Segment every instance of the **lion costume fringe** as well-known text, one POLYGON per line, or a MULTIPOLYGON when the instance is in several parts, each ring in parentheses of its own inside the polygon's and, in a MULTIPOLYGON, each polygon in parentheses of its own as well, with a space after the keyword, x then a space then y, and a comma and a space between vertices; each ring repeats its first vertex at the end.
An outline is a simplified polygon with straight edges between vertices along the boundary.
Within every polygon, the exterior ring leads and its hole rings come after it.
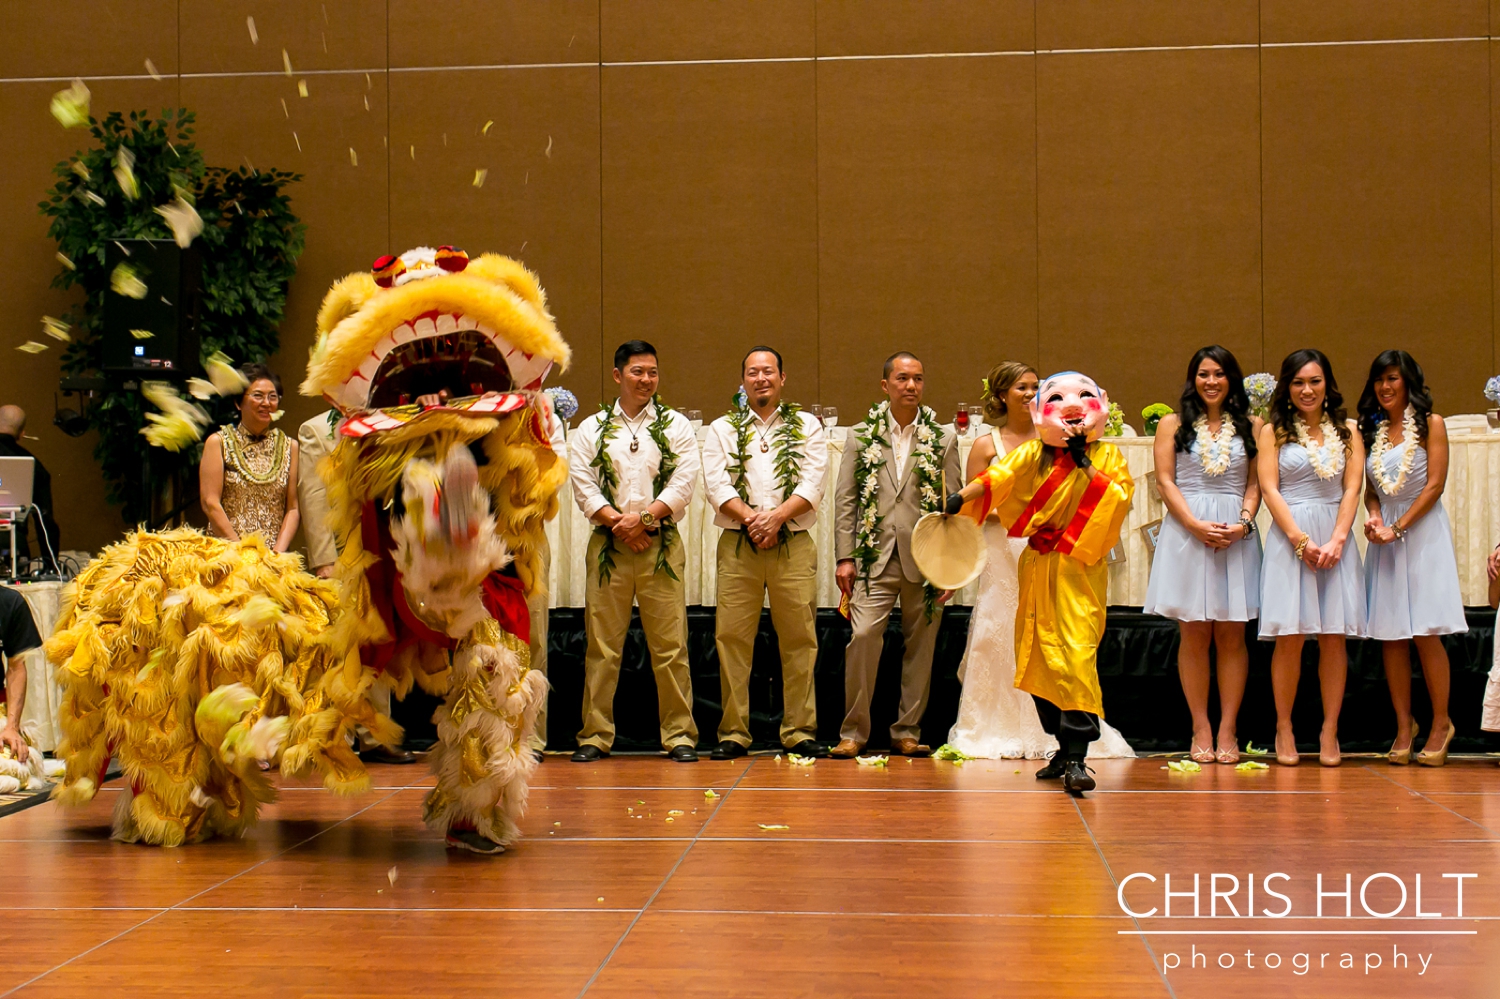
POLYGON ((260 766, 277 758, 286 738, 323 744, 319 754, 281 755, 283 771, 292 774, 312 763, 339 775, 349 788, 359 788, 364 771, 341 737, 358 719, 372 714, 357 692, 321 682, 334 657, 322 640, 337 605, 333 586, 303 572, 297 556, 273 553, 257 535, 232 543, 184 529, 161 534, 139 532, 103 551, 66 590, 61 618, 45 649, 65 688, 61 712, 64 741, 57 754, 66 760, 65 780, 53 795, 65 804, 82 804, 94 798, 112 755, 119 759, 127 784, 114 815, 114 838, 175 847, 221 834, 240 835, 255 822, 258 803, 274 800, 275 792, 260 766), (312 738, 309 727, 328 727, 312 738))

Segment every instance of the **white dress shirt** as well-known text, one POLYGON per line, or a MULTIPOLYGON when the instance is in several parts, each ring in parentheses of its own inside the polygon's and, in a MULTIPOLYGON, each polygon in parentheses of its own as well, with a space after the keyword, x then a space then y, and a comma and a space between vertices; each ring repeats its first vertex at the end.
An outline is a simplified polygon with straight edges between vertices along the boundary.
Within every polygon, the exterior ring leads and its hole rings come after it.
MULTIPOLYGON (((748 444, 745 480, 749 506, 758 512, 773 510, 786 499, 776 479, 775 462, 777 451, 775 432, 781 421, 774 410, 769 421, 762 420, 751 411, 752 433, 748 444), (761 440, 770 444, 770 451, 761 451, 761 440)), ((737 530, 742 524, 721 511, 723 504, 739 496, 728 474, 729 460, 737 448, 736 430, 727 415, 712 422, 704 444, 703 463, 706 495, 715 513, 714 524, 722 529, 737 530)), ((816 523, 816 509, 822 497, 827 466, 827 443, 821 422, 806 412, 797 413, 805 439, 796 447, 802 456, 799 482, 792 492, 807 501, 811 509, 786 523, 793 532, 810 530, 816 523)))
POLYGON ((668 507, 674 520, 682 522, 695 490, 700 468, 700 459, 695 435, 689 420, 680 412, 672 411, 666 431, 667 442, 677 457, 677 467, 660 495, 654 493, 654 481, 660 467, 661 453, 648 430, 656 415, 655 404, 648 403, 636 419, 627 421, 616 401, 614 408, 616 430, 607 448, 618 478, 613 505, 606 500, 599 486, 599 470, 592 465, 597 453, 601 414, 595 413, 568 436, 569 472, 576 502, 586 518, 591 519, 604 506, 611 505, 622 514, 638 514, 644 511, 658 498, 668 507), (636 452, 630 450, 633 439, 640 445, 636 452))
POLYGON ((913 449, 918 420, 914 418, 905 428, 900 427, 893 416, 888 418, 888 430, 894 458, 893 477, 899 490, 908 470, 908 465, 913 449))

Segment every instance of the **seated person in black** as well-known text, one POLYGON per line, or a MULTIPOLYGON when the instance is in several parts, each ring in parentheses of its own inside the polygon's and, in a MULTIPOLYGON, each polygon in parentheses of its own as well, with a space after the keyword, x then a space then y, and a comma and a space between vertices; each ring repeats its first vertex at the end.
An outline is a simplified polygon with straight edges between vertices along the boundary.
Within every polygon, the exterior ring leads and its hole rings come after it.
MULTIPOLYGON (((54 519, 50 475, 39 459, 35 463, 32 503, 36 508, 27 521, 35 524, 38 537, 38 554, 46 563, 48 572, 57 573, 56 553, 61 551, 58 527, 54 519)), ((21 408, 13 405, 2 405, 0 409, 0 457, 35 457, 21 442, 27 416, 21 408)), ((17 558, 28 558, 31 552, 26 529, 16 534, 17 558)), ((0 536, 0 544, 4 544, 4 554, 8 559, 9 547, 8 531, 0 536)))
POLYGON ((8 668, 4 672, 4 686, 6 697, 6 726, 0 733, 0 744, 10 749, 17 760, 25 762, 28 755, 28 748, 21 734, 20 725, 25 703, 27 674, 26 665, 16 657, 41 646, 41 640, 29 606, 21 595, 12 589, 0 587, 0 651, 8 662, 8 668))

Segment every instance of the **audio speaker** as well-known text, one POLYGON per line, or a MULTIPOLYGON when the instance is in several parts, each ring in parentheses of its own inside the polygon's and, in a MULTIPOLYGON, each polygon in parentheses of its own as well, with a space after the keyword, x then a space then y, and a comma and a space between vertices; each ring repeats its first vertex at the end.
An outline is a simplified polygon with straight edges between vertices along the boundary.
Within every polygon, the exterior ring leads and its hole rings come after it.
POLYGON ((198 326, 201 262, 195 247, 184 249, 171 240, 126 239, 109 241, 106 250, 106 267, 113 277, 124 264, 140 283, 124 289, 141 294, 125 294, 112 288, 105 290, 102 323, 103 368, 107 372, 159 377, 195 375, 200 369, 198 326))

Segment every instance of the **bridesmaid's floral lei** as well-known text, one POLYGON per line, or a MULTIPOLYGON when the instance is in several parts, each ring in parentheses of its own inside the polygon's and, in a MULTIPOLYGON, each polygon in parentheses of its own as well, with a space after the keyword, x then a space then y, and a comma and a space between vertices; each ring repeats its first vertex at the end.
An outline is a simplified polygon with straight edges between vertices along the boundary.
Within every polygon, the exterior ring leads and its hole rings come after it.
POLYGON ((1397 477, 1393 483, 1386 472, 1384 457, 1390 446, 1388 431, 1390 422, 1388 418, 1382 420, 1376 431, 1371 448, 1371 461, 1373 476, 1382 492, 1388 495, 1395 495, 1404 485, 1414 461, 1417 447, 1417 425, 1414 407, 1408 404, 1403 415, 1402 424, 1403 441, 1408 445, 1402 456, 1397 477))
POLYGON ((1344 447, 1337 448, 1336 456, 1331 460, 1326 459, 1326 450, 1330 442, 1338 440, 1337 429, 1325 411, 1320 426, 1324 441, 1322 448, 1314 445, 1308 432, 1307 424, 1300 414, 1294 417, 1294 425, 1296 437, 1299 444, 1307 453, 1312 468, 1319 477, 1326 480, 1332 478, 1343 470, 1346 457, 1344 447))
MULTIPOLYGON (((891 424, 888 400, 871 407, 865 419, 862 432, 856 434, 855 467, 855 545, 851 554, 858 564, 860 576, 868 592, 870 573, 879 555, 878 541, 879 527, 883 519, 877 512, 878 471, 886 464, 884 449, 890 445, 886 433, 891 424)), ((912 469, 919 491, 919 509, 924 513, 936 511, 941 506, 941 458, 938 452, 942 431, 933 409, 924 406, 919 408, 913 446, 912 469)), ((930 622, 936 611, 938 591, 929 583, 924 583, 924 600, 926 616, 930 622)))
POLYGON ((1199 458, 1206 476, 1221 476, 1228 470, 1232 453, 1231 446, 1236 430, 1232 419, 1226 414, 1221 416, 1221 424, 1218 433, 1209 433, 1207 415, 1201 415, 1193 422, 1199 458))

